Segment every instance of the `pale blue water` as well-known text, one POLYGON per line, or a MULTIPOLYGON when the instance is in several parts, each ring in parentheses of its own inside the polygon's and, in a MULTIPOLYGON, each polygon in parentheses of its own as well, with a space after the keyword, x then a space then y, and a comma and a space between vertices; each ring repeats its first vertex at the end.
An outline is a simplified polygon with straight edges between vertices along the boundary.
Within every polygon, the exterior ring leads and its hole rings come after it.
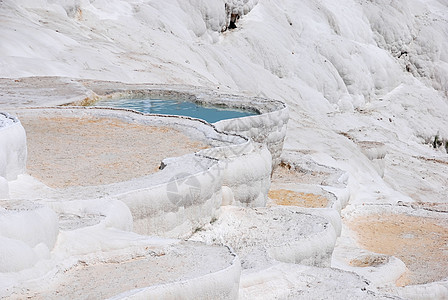
POLYGON ((213 123, 222 120, 249 116, 259 114, 254 111, 221 107, 202 106, 193 102, 178 100, 150 99, 121 99, 101 100, 94 104, 96 106, 132 109, 144 113, 148 113, 168 115, 179 115, 192 117, 202 119, 210 123, 213 123))

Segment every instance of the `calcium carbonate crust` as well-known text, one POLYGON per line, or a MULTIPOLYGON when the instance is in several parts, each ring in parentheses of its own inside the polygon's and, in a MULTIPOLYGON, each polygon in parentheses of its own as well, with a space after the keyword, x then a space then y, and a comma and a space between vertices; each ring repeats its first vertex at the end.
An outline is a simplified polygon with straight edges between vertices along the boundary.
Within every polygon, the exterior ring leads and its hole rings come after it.
MULTIPOLYGON (((34 270, 37 265, 47 265, 42 270, 49 270, 54 264, 46 261, 51 251, 71 256, 91 256, 88 245, 101 244, 103 249, 110 252, 119 251, 123 243, 116 244, 108 242, 116 235, 115 230, 168 237, 183 238, 212 221, 220 210, 221 205, 262 206, 266 204, 273 164, 272 152, 281 149, 286 131, 287 109, 280 101, 258 100, 249 105, 249 98, 235 96, 229 101, 229 95, 208 97, 203 92, 194 101, 218 104, 229 102, 229 106, 255 109, 262 114, 246 118, 244 122, 233 127, 233 134, 217 128, 221 126, 232 129, 231 122, 219 125, 188 117, 146 115, 132 111, 119 109, 76 107, 36 108, 22 109, 20 114, 37 114, 66 117, 96 117, 115 118, 128 122, 156 126, 166 126, 175 128, 196 139, 211 144, 211 148, 182 156, 164 159, 157 173, 128 181, 101 186, 69 188, 55 192, 53 200, 45 200, 45 206, 39 205, 40 209, 51 215, 53 222, 51 228, 40 231, 39 226, 33 226, 33 230, 40 232, 55 232, 51 241, 44 240, 35 245, 28 245, 17 236, 2 232, 1 239, 7 241, 3 250, 18 253, 22 262, 12 259, 10 264, 3 264, 9 271, 34 270), (100 199, 105 193, 109 197, 100 199), (248 133, 249 138, 240 133, 248 133), (255 130, 246 130, 252 126, 255 130), (281 124, 277 126, 277 119, 281 124)), ((234 298, 238 294, 240 267, 239 261, 236 256, 231 266, 214 274, 181 282, 177 282, 131 291, 118 297, 142 298, 159 295, 169 296, 201 293, 216 298, 234 298)), ((15 126, 25 132, 16 117, 16 123, 0 128, 0 133, 15 126)), ((22 280, 32 279, 31 274, 42 274, 36 270, 21 276, 22 280)), ((10 223, 10 231, 18 230, 23 222, 10 223)), ((21 141, 26 154, 26 138, 23 133, 21 141)), ((9 214, 1 207, 1 215, 3 219, 9 214)), ((25 173, 24 169, 14 172, 15 176, 25 173)), ((13 281, 7 281, 6 286, 14 286, 13 281)), ((27 203, 27 210, 36 202, 27 203)), ((11 257, 8 253, 0 257, 11 257)), ((28 213, 19 213, 23 217, 28 213)), ((8 287, 6 294, 12 291, 8 287)), ((40 234, 29 234, 36 237, 40 234)))
POLYGON ((6 192, 2 190, 2 182, 4 179, 8 180, 12 180, 16 179, 17 175, 24 173, 26 169, 26 159, 27 155, 26 144, 26 136, 25 131, 19 120, 15 117, 7 113, 0 112, 0 196, 6 192))
POLYGON ((91 199, 98 198, 107 193, 110 198, 124 202, 130 209, 133 219, 133 230, 138 233, 171 237, 186 237, 198 228, 210 222, 215 216, 222 204, 223 188, 225 197, 230 198, 226 204, 232 204, 248 206, 262 206, 266 204, 272 167, 270 154, 265 145, 253 142, 244 137, 219 131, 212 125, 200 120, 187 117, 179 117, 156 115, 147 115, 128 110, 84 107, 60 107, 56 108, 24 109, 21 114, 38 114, 55 116, 96 117, 117 118, 127 122, 157 126, 166 126, 175 128, 196 139, 210 144, 215 147, 178 157, 164 159, 159 172, 129 181, 101 186, 68 188, 65 193, 68 199, 72 198, 71 194, 82 194, 91 199))
POLYGON ((228 248, 233 258, 231 262, 227 267, 220 270, 191 279, 155 285, 143 288, 136 289, 125 292, 110 298, 110 300, 129 299, 189 299, 193 298, 214 299, 236 299, 238 298, 241 269, 240 261, 237 255, 229 248, 228 248))
MULTIPOLYGON (((240 95, 228 94, 205 88, 185 85, 127 84, 114 82, 90 81, 85 80, 81 82, 97 96, 96 101, 102 98, 145 97, 151 98, 151 97, 192 101, 200 104, 213 105, 234 108, 246 109, 258 112, 260 114, 234 119, 222 120, 214 123, 214 126, 221 131, 245 136, 260 144, 265 144, 271 153, 273 162, 273 169, 279 164, 289 118, 289 112, 287 107, 283 102, 259 97, 252 97, 240 95)), ((84 100, 72 102, 72 104, 82 104, 84 100)))
POLYGON ((244 269, 250 269, 264 267, 273 263, 282 262, 323 267, 329 267, 332 254, 340 225, 333 221, 329 221, 325 213, 318 213, 301 210, 293 207, 248 208, 234 207, 225 207, 216 222, 203 228, 192 236, 192 240, 204 242, 210 244, 221 244, 230 245, 241 258, 244 269), (242 236, 241 232, 246 232, 242 236))
POLYGON ((54 211, 45 206, 28 201, 1 200, 0 205, 0 273, 5 272, 17 272, 34 266, 38 260, 49 258, 50 252, 55 245, 58 234, 58 221, 57 216, 54 211))

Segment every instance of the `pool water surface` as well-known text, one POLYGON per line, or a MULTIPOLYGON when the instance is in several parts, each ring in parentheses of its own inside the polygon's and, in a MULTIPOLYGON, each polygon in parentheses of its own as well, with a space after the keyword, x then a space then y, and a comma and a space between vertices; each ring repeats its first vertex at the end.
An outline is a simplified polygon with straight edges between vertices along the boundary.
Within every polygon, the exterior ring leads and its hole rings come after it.
POLYGON ((224 107, 203 106, 194 102, 179 100, 175 100, 139 98, 129 98, 127 99, 113 99, 101 100, 95 103, 94 106, 132 109, 144 113, 187 116, 204 120, 210 123, 214 123, 222 120, 257 115, 258 113, 254 111, 224 107))

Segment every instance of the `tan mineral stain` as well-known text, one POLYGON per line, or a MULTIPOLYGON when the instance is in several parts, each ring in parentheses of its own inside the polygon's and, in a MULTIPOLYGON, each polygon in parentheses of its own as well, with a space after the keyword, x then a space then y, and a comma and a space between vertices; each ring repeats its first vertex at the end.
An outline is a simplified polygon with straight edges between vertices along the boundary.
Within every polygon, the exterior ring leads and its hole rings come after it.
POLYGON ((272 176, 272 182, 285 183, 294 183, 296 182, 312 184, 320 184, 328 177, 328 173, 320 172, 316 171, 296 170, 287 164, 281 163, 275 170, 272 176))
POLYGON ((327 198, 323 196, 315 194, 309 193, 297 192, 289 190, 283 189, 279 189, 277 190, 270 190, 268 194, 269 198, 273 200, 276 205, 295 206, 306 207, 310 208, 325 207, 327 206, 328 202, 327 198))
POLYGON ((115 183, 157 172, 160 163, 164 158, 179 156, 209 147, 205 144, 191 139, 176 129, 128 123, 117 119, 88 117, 61 117, 23 116, 18 115, 26 131, 27 137, 28 156, 27 165, 28 173, 51 187, 60 188, 75 186, 88 186, 115 183))
POLYGON ((384 264, 388 262, 389 260, 389 256, 383 255, 376 255, 372 254, 374 255, 364 255, 351 260, 350 263, 351 266, 360 267, 364 267, 379 266, 384 264))
MULTIPOLYGON (((440 225, 440 221, 436 219, 399 214, 382 214, 359 217, 349 220, 346 225, 357 234, 357 240, 363 248, 373 252, 396 256, 405 263, 409 271, 397 281, 397 285, 420 284, 441 280, 448 277, 448 228, 440 225)), ((362 262, 353 262, 354 266, 358 263, 362 264, 362 262)))

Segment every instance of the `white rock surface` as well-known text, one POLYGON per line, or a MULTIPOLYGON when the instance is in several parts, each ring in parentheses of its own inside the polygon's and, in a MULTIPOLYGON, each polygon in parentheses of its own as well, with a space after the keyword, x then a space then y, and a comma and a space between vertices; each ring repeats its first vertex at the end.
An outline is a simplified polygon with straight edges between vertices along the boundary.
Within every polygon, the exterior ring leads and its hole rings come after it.
MULTIPOLYGON (((21 299, 25 297, 38 298, 56 298, 60 297, 81 298, 124 299, 161 298, 188 298, 193 297, 223 299, 236 298, 239 286, 240 266, 238 258, 227 247, 207 246, 202 244, 169 240, 144 239, 140 238, 140 248, 120 248, 115 241, 115 249, 120 251, 113 253, 112 248, 103 249, 103 253, 95 256, 93 251, 90 255, 76 255, 77 260, 73 260, 73 252, 70 259, 67 255, 65 261, 60 261, 55 275, 51 278, 44 277, 10 289, 9 299, 21 299)), ((126 238, 121 232, 122 239, 137 245, 138 237, 130 238, 129 233, 126 238)), ((120 237, 120 232, 111 232, 108 238, 116 239, 120 237)), ((113 245, 105 239, 97 239, 102 246, 113 245)), ((60 249, 55 249, 60 259, 63 254, 60 249)))
POLYGON ((17 272, 34 266, 38 260, 44 259, 48 259, 50 255, 50 251, 54 248, 58 234, 58 221, 56 213, 47 207, 28 201, 12 201, 4 200, 0 202, 0 237, 1 241, 0 254, 0 273, 17 272))
POLYGON ((319 216, 305 213, 293 208, 281 207, 247 209, 227 206, 222 208, 222 212, 217 221, 205 227, 193 234, 190 240, 201 241, 210 244, 221 244, 231 246, 241 259, 243 268, 248 269, 264 267, 275 261, 285 262, 324 267, 330 265, 331 256, 336 238, 336 232, 330 222, 319 216))
MULTIPOLYGON (((19 174, 25 173, 26 167, 27 148, 26 147, 26 135, 23 127, 18 119, 6 113, 0 112, 0 178, 4 178, 7 180, 15 180, 19 174)), ((0 188, 0 194, 6 194, 6 188, 0 188)))

